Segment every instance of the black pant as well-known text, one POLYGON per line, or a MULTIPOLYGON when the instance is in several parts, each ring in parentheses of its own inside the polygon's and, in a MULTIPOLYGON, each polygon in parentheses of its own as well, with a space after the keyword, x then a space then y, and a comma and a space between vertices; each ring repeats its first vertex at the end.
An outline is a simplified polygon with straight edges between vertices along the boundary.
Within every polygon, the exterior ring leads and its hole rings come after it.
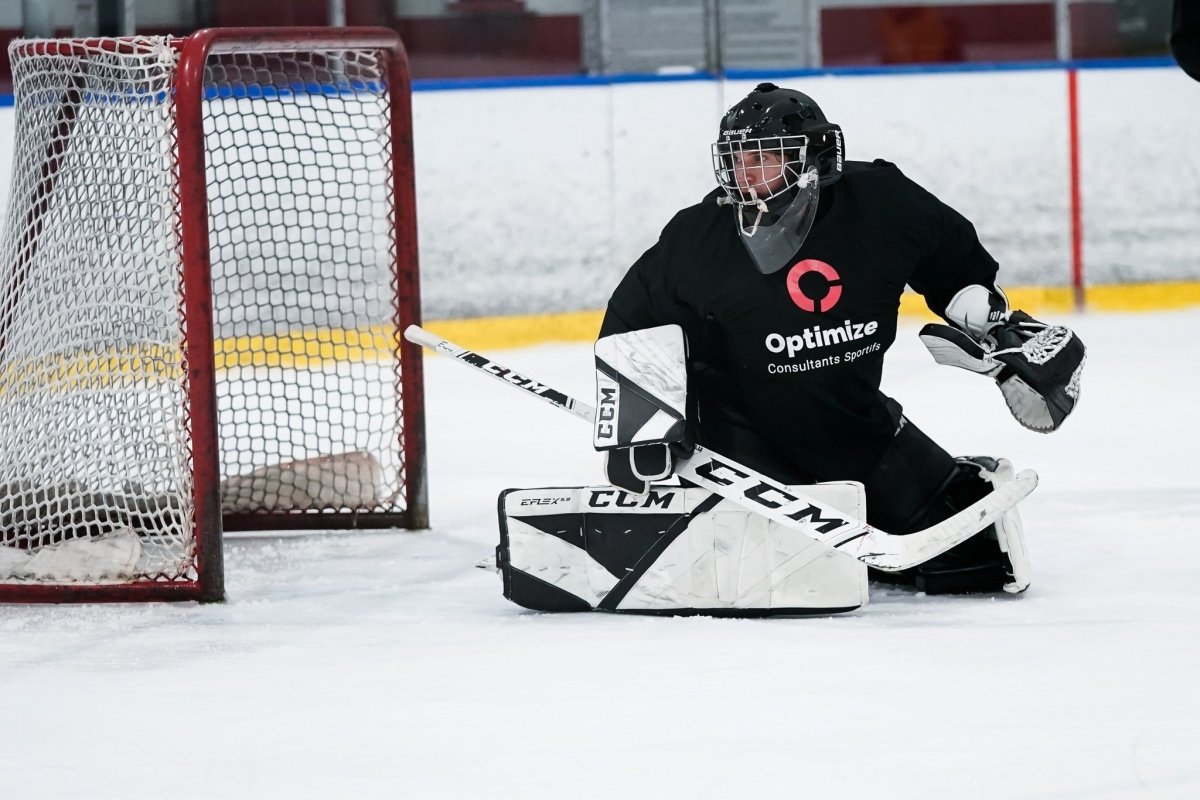
MULTIPOLYGON (((858 477, 866 487, 868 522, 890 533, 900 534, 921 528, 955 473, 955 459, 903 416, 900 404, 890 398, 885 398, 898 430, 887 449, 867 476, 842 476, 848 479, 858 477)), ((756 430, 734 409, 724 406, 707 406, 702 411, 699 442, 779 482, 797 485, 812 483, 814 478, 801 472, 784 460, 756 430)))

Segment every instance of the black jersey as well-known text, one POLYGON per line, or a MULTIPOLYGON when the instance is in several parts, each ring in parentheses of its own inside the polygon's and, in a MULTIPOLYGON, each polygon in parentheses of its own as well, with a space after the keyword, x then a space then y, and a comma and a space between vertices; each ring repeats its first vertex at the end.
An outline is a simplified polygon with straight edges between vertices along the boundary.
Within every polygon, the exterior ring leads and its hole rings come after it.
POLYGON ((692 388, 698 397, 702 427, 706 407, 729 407, 743 416, 784 461, 813 480, 863 479, 894 437, 897 425, 879 390, 884 354, 895 339, 899 302, 906 285, 923 294, 929 307, 939 315, 956 292, 970 284, 993 286, 998 265, 981 244, 971 223, 884 161, 846 163, 841 180, 826 190, 821 214, 790 266, 769 275, 760 274, 740 240, 731 208, 717 203, 719 191, 675 215, 657 242, 631 268, 610 299, 601 335, 676 323, 683 327, 689 342, 692 388))
POLYGON ((1191 0, 1175 0, 1170 43, 1173 55, 1181 68, 1194 79, 1200 81, 1200 8, 1191 0))

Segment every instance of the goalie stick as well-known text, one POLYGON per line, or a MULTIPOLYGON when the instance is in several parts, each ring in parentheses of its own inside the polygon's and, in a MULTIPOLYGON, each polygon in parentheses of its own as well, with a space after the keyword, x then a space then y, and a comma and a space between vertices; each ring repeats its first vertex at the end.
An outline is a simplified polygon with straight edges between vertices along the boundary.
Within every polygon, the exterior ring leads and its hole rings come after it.
MULTIPOLYGON (((1037 474, 1027 469, 974 504, 934 526, 905 535, 892 535, 819 502, 791 486, 786 486, 712 450, 698 445, 691 457, 676 463, 675 475, 805 535, 824 547, 846 553, 869 565, 885 571, 899 571, 916 566, 962 542, 995 521, 1037 486, 1037 474)), ((531 379, 484 356, 435 335, 413 324, 403 333, 409 341, 444 354, 592 423, 594 408, 550 386, 531 379)))

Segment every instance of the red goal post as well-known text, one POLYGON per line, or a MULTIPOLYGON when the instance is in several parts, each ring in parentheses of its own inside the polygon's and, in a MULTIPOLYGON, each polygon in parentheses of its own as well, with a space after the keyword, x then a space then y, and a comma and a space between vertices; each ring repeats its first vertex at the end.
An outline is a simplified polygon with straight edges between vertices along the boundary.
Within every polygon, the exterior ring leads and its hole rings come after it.
POLYGON ((405 52, 396 33, 386 29, 205 29, 185 38, 18 40, 10 46, 17 120, 12 179, 0 261, 0 602, 220 600, 223 596, 222 530, 428 526, 421 352, 399 333, 420 319, 410 86, 405 52))

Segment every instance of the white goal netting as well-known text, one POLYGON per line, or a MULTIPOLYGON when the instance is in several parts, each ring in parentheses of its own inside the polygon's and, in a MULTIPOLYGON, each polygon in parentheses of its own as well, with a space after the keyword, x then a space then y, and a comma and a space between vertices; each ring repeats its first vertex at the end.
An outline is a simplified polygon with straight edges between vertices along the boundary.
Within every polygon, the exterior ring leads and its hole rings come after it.
POLYGON ((171 581, 195 579, 193 454, 196 447, 219 447, 224 511, 239 515, 389 512, 401 508, 404 477, 396 330, 396 249, 385 53, 368 49, 214 54, 206 61, 203 110, 219 442, 197 443, 191 412, 190 356, 205 334, 189 324, 184 301, 190 262, 181 236, 181 189, 190 178, 178 163, 179 110, 174 85, 179 40, 142 38, 83 42, 16 41, 10 48, 18 119, 11 192, 0 249, 0 581, 171 581), (89 547, 88 566, 75 568, 62 551, 89 547), (96 567, 95 553, 111 552, 116 561, 96 567))

